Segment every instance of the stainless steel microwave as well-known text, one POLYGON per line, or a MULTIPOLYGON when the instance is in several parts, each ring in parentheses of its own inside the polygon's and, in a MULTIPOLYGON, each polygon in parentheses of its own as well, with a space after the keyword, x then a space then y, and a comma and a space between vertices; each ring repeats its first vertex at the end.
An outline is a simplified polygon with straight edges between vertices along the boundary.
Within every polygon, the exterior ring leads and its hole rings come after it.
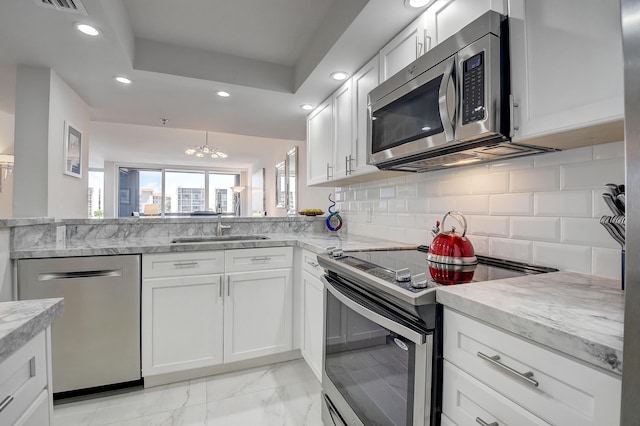
POLYGON ((432 49, 370 92, 368 99, 368 163, 380 168, 407 171, 427 171, 509 157, 514 157, 555 150, 554 149, 511 143, 509 58, 507 18, 491 10, 432 49))

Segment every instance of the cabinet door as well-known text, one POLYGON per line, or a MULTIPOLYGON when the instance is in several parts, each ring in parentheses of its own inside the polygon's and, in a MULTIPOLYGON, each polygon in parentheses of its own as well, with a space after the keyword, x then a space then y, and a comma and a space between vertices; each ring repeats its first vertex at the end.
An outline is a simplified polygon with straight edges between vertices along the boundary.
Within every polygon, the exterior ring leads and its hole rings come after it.
POLYGON ((426 49, 429 50, 456 33, 465 26, 488 11, 493 10, 506 15, 507 13, 507 0, 438 0, 427 9, 425 17, 426 23, 426 49))
POLYGON ((352 110, 352 80, 350 79, 333 94, 334 105, 334 127, 335 133, 334 142, 333 177, 335 179, 342 178, 348 176, 348 161, 349 157, 352 153, 352 110))
POLYGON ((424 31, 423 16, 421 16, 413 22, 395 37, 385 46, 380 50, 380 61, 381 81, 384 81, 408 65, 424 53, 424 31))
POLYGON ((42 426, 51 424, 49 404, 49 394, 47 389, 44 389, 23 414, 14 424, 14 426, 42 426))
POLYGON ((147 279, 143 280, 142 309, 142 375, 146 376, 214 365, 223 362, 223 295, 222 290, 223 274, 212 275, 147 279))
POLYGON ((515 139, 517 141, 619 120, 623 118, 623 65, 619 3, 594 0, 568 0, 560 2, 549 0, 526 1, 522 0, 509 0, 512 92, 517 106, 514 111, 515 139))
POLYGON ((323 308, 323 283, 317 278, 306 271, 302 271, 303 295, 303 328, 304 332, 301 351, 304 358, 311 369, 319 380, 321 380, 322 374, 323 326, 324 321, 323 308))
POLYGON ((378 58, 375 58, 370 61, 355 74, 352 79, 353 103, 353 135, 354 147, 353 145, 350 161, 350 169, 354 175, 364 174, 378 170, 375 166, 367 165, 368 123, 368 93, 376 87, 379 83, 379 65, 378 58))
POLYGON ((224 356, 225 362, 238 361, 292 350, 292 274, 291 269, 274 270, 227 274, 227 283, 224 319, 225 324, 224 337, 224 356))
POLYGON ((307 184, 309 185, 326 182, 330 178, 333 159, 333 143, 334 139, 333 120, 333 104, 331 98, 319 106, 308 116, 307 123, 307 184))

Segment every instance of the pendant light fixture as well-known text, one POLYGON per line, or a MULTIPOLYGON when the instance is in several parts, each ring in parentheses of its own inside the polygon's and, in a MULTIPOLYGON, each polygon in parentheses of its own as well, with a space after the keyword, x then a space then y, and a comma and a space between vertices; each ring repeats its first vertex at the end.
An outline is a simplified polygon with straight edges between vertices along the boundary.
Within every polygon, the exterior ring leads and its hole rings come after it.
POLYGON ((186 155, 194 156, 200 158, 209 157, 217 159, 218 158, 226 158, 229 156, 217 147, 209 146, 208 143, 208 132, 205 132, 206 136, 205 145, 199 145, 188 147, 185 151, 186 155))

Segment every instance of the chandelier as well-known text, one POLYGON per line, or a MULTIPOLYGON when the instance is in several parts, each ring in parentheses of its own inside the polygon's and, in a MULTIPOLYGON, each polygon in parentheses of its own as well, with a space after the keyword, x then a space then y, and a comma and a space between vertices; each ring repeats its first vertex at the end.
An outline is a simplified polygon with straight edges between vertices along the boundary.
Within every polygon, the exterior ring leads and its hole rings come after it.
POLYGON ((185 154, 196 157, 201 158, 207 157, 216 158, 226 158, 229 156, 217 147, 209 146, 208 143, 208 132, 206 132, 206 138, 205 145, 198 145, 189 147, 185 150, 185 154))

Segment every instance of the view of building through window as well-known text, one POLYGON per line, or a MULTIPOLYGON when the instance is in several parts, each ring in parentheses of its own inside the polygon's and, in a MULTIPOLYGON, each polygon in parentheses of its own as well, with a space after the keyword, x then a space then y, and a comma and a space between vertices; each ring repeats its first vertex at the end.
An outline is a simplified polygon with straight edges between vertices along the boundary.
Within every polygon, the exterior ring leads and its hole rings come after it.
POLYGON ((88 170, 88 218, 100 218, 104 217, 104 172, 100 170, 88 170))
POLYGON ((235 211, 234 198, 230 187, 239 185, 240 178, 239 174, 220 173, 208 170, 140 169, 125 167, 120 167, 119 172, 118 204, 119 208, 118 217, 124 217, 135 215, 167 215, 176 216, 207 212, 218 212, 231 215, 235 211))

